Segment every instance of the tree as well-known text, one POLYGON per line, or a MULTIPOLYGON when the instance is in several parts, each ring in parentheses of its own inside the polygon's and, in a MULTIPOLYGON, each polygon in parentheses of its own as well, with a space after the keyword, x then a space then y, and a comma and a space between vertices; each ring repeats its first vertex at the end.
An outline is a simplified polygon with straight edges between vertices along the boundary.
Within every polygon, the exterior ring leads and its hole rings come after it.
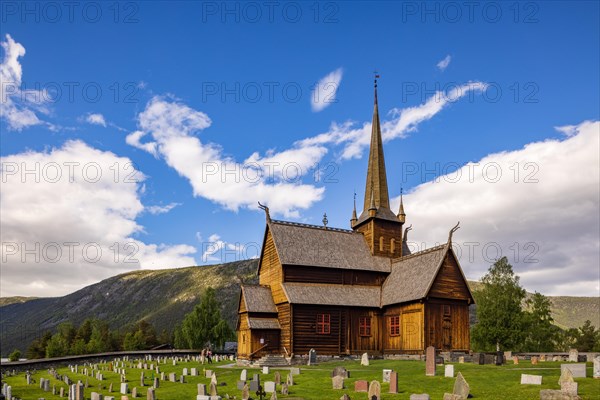
POLYGON ((473 328, 472 335, 474 346, 482 350, 505 349, 518 350, 523 341, 524 313, 522 309, 522 302, 525 297, 525 291, 519 284, 519 277, 514 274, 513 270, 506 257, 502 257, 492 265, 482 279, 483 288, 474 294, 477 306, 476 314, 478 322, 473 328))
POLYGON ((575 343, 575 347, 580 351, 584 352, 588 352, 600 350, 600 331, 595 328, 592 324, 590 320, 586 320, 583 325, 578 329, 579 333, 575 343))
POLYGON ((17 349, 15 349, 9 356, 8 358, 10 362, 19 361, 19 360, 21 357, 21 351, 17 349))
POLYGON ((222 319, 218 303, 215 296, 215 290, 209 287, 204 294, 200 303, 194 307, 194 309, 184 317, 182 324, 175 329, 175 347, 180 348, 199 349, 206 346, 215 345, 220 346, 232 335, 231 330, 225 321, 222 319))
POLYGON ((46 350, 47 344, 50 340, 52 336, 51 332, 46 331, 42 337, 34 340, 32 342, 28 348, 25 356, 29 359, 38 359, 46 357, 46 350))
POLYGON ((560 329, 553 324, 554 321, 551 315, 551 302, 549 298, 537 292, 526 301, 528 310, 525 314, 525 323, 527 335, 525 339, 525 343, 524 350, 531 352, 547 352, 555 350, 559 339, 560 329))
POLYGON ((46 347, 46 351, 45 358, 61 357, 67 355, 69 351, 69 343, 67 343, 64 337, 59 333, 55 333, 48 342, 46 347))

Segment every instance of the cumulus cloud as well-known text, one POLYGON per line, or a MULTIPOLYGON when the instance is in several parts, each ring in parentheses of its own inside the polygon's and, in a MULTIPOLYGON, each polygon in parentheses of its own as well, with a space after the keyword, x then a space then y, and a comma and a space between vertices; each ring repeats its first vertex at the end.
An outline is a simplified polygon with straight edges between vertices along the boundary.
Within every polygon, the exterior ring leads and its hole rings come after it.
POLYGON ((2 283, 0 296, 23 295, 52 296, 65 294, 113 275, 131 270, 178 267, 196 264, 193 255, 197 249, 188 245, 146 243, 139 238, 144 229, 135 220, 145 209, 139 198, 145 176, 136 169, 128 158, 118 156, 111 152, 98 150, 80 141, 68 141, 61 147, 42 152, 30 151, 2 157, 0 200, 2 240, 2 283))
POLYGON ((6 121, 7 125, 10 130, 20 131, 31 126, 45 124, 49 125, 38 118, 37 112, 44 113, 48 112, 44 105, 44 99, 49 98, 43 91, 27 90, 21 90, 22 78, 23 73, 19 58, 24 56, 26 52, 24 46, 14 41, 10 35, 6 34, 5 41, 0 42, 0 46, 4 49, 4 56, 0 65, 0 103, 0 117, 6 121))
POLYGON ((447 56, 436 64, 438 69, 442 71, 444 71, 449 65, 451 61, 451 57, 452 56, 448 55, 447 56))
MULTIPOLYGON (((415 224, 408 236, 414 251, 447 241, 449 229, 460 220, 462 228, 454 234, 453 241, 461 257, 460 262, 470 279, 480 279, 497 257, 506 256, 522 279, 522 284, 529 290, 536 290, 548 295, 581 295, 596 296, 600 294, 598 265, 600 217, 598 213, 600 202, 598 190, 599 174, 600 122, 585 122, 558 130, 570 132, 564 140, 547 140, 528 144, 522 149, 491 154, 475 162, 471 162, 456 171, 420 185, 403 197, 408 224, 415 224)), ((391 206, 397 207, 399 202, 397 197, 391 206)))
POLYGON ((208 128, 212 122, 205 113, 193 109, 182 103, 157 96, 150 101, 144 111, 138 115, 139 130, 128 135, 127 142, 156 156, 161 155, 170 167, 189 180, 195 196, 201 196, 234 211, 244 208, 256 209, 258 201, 267 202, 272 213, 296 218, 300 209, 306 209, 322 198, 325 189, 302 183, 301 179, 310 169, 327 151, 325 147, 317 145, 298 146, 278 153, 270 150, 264 157, 257 153, 251 154, 245 162, 240 163, 224 155, 220 146, 212 143, 204 143, 194 134, 208 128), (140 139, 146 136, 152 137, 152 141, 142 143, 140 139))
POLYGON ((337 91, 341 82, 343 73, 342 68, 338 68, 324 77, 317 83, 313 89, 311 97, 311 107, 314 112, 320 112, 331 104, 336 102, 336 97, 337 91))
POLYGON ((90 113, 92 114, 88 114, 85 121, 91 124, 106 127, 107 125, 106 121, 103 115, 99 113, 90 113))

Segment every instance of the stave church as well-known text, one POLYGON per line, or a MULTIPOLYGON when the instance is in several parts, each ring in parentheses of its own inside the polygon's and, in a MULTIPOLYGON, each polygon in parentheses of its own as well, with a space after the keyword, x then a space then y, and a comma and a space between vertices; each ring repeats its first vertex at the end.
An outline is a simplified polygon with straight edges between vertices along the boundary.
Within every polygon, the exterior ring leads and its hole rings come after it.
POLYGON ((375 80, 374 106, 363 209, 359 216, 354 205, 349 230, 270 219, 266 206, 266 224, 258 269, 259 285, 242 285, 239 299, 237 329, 239 359, 253 359, 271 354, 289 357, 293 354, 307 354, 311 348, 324 355, 347 355, 367 352, 374 355, 407 354, 422 354, 429 345, 447 351, 470 351, 469 306, 475 302, 451 244, 453 227, 445 244, 411 254, 406 242, 409 228, 403 229, 406 219, 402 197, 397 214, 391 210, 390 205, 378 108, 377 85, 375 80))

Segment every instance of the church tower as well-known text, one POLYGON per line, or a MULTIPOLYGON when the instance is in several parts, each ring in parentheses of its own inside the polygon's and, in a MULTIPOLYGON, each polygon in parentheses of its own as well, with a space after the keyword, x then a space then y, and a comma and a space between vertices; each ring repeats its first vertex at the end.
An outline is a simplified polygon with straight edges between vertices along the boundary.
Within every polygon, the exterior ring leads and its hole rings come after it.
POLYGON ((378 109, 377 86, 377 75, 374 85, 374 106, 371 137, 365 190, 363 210, 357 219, 356 214, 356 205, 351 219, 352 229, 363 234, 373 255, 395 258, 402 256, 402 229, 405 219, 402 202, 397 216, 390 208, 388 188, 378 109))

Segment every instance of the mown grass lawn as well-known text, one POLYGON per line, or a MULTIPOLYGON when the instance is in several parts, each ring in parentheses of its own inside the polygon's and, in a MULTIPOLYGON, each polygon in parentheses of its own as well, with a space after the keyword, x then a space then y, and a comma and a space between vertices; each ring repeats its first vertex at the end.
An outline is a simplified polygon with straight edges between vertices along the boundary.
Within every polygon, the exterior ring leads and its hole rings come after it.
MULTIPOLYGON (((382 384, 382 400, 399 400, 409 399, 411 393, 428 393, 433 400, 442 399, 444 392, 452 392, 454 379, 444 377, 444 367, 438 365, 436 377, 425 377, 425 361, 411 361, 373 360, 368 367, 361 366, 359 361, 347 361, 339 360, 312 366, 302 366, 302 374, 294 376, 294 386, 290 387, 289 396, 278 395, 279 399, 338 400, 345 392, 354 400, 358 399, 367 400, 367 393, 354 393, 354 384, 355 380, 382 380, 382 369, 392 369, 398 372, 398 394, 389 394, 389 383, 382 384), (346 382, 346 390, 332 390, 330 374, 333 368, 340 365, 351 371, 351 377, 346 382)), ((539 399, 540 389, 559 389, 560 362, 547 362, 532 366, 529 362, 523 361, 518 365, 509 364, 504 366, 465 364, 455 364, 455 374, 461 372, 471 387, 471 393, 474 399, 497 400, 539 399), (529 385, 520 385, 520 377, 522 373, 542 375, 544 380, 541 386, 529 385)), ((161 381, 156 393, 159 400, 178 399, 196 399, 197 383, 210 384, 210 379, 204 377, 203 368, 210 369, 216 372, 219 384, 226 383, 219 387, 219 395, 241 398, 241 391, 237 390, 236 383, 243 368, 231 365, 227 362, 202 366, 197 362, 181 362, 174 366, 170 363, 160 365, 161 372, 175 372, 179 378, 183 368, 197 367, 201 376, 186 376, 186 384, 161 381)), ((59 400, 59 396, 39 389, 39 378, 51 379, 51 386, 56 385, 57 391, 62 386, 67 394, 67 387, 64 382, 53 379, 47 371, 37 371, 34 375, 37 384, 27 386, 24 373, 14 376, 6 377, 5 381, 12 386, 13 395, 25 400, 42 398, 59 400)), ((85 392, 86 399, 90 399, 91 392, 95 391, 107 396, 109 384, 113 383, 113 396, 120 400, 120 380, 118 374, 103 370, 104 380, 100 381, 84 375, 71 373, 67 367, 58 369, 59 374, 68 376, 74 381, 88 379, 89 387, 85 392)), ((584 399, 600 399, 600 379, 592 379, 592 364, 588 363, 588 378, 578 378, 580 396, 584 399)), ((130 389, 137 387, 138 397, 145 399, 147 387, 139 387, 141 370, 134 368, 126 368, 130 389)), ((261 382, 274 379, 274 372, 280 370, 283 382, 289 371, 284 369, 271 369, 270 374, 266 375, 261 374, 261 382)), ((146 386, 151 384, 152 371, 145 370, 146 386)), ((248 378, 252 379, 253 373, 260 373, 259 369, 248 368, 248 378)), ((107 364, 99 364, 101 368, 107 364)), ((83 372, 81 366, 78 372, 83 372)))

